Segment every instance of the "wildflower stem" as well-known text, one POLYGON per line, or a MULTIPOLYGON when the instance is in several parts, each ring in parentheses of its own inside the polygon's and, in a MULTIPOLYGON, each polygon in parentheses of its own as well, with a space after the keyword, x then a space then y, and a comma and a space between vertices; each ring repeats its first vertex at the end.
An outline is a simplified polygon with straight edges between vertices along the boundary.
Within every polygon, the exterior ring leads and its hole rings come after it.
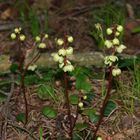
POLYGON ((112 65, 109 69, 109 77, 107 91, 105 98, 103 102, 102 108, 100 110, 100 117, 96 127, 95 132, 94 130, 93 140, 96 140, 96 136, 98 131, 103 119, 104 115, 105 108, 110 97, 110 94, 112 86, 112 71, 113 67, 112 65))
POLYGON ((71 137, 72 140, 72 129, 73 131, 72 127, 71 114, 70 104, 69 100, 68 89, 68 85, 67 74, 68 73, 64 72, 64 89, 66 102, 68 113, 67 111, 69 120, 70 126, 69 136, 71 137))
MULTIPOLYGON (((71 140, 72 140, 73 127, 72 124, 71 115, 71 111, 69 99, 68 88, 68 83, 67 74, 68 73, 64 72, 64 89, 66 102, 68 113, 67 111, 70 125, 69 135, 71 140)), ((64 49, 68 48, 67 47, 67 41, 66 32, 64 35, 64 49)), ((67 63, 67 58, 65 55, 64 60, 64 65, 68 64, 67 63)))

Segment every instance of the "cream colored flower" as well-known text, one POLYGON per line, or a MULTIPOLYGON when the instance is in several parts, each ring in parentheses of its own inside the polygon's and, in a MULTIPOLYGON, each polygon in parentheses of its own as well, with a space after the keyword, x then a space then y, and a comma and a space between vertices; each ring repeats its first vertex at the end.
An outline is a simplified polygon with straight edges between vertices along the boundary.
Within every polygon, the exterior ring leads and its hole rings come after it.
POLYGON ((112 70, 112 74, 113 76, 117 76, 121 74, 121 70, 118 68, 116 68, 112 70))
POLYGON ((59 63, 63 63, 64 61, 64 59, 61 55, 59 58, 59 63))
POLYGON ((66 50, 66 55, 72 55, 73 53, 73 48, 72 47, 68 47, 66 50))
POLYGON ((87 98, 86 94, 84 97, 83 95, 83 99, 86 100, 87 98))
POLYGON ((117 31, 115 34, 115 35, 117 38, 120 34, 121 33, 117 31))
POLYGON ((113 55, 110 55, 109 58, 110 61, 114 62, 118 61, 118 57, 113 55))
POLYGON ((59 55, 66 56, 66 50, 63 48, 59 50, 58 53, 59 55))
POLYGON ((41 40, 42 39, 38 36, 36 36, 35 39, 36 42, 40 42, 41 40))
POLYGON ((113 45, 119 45, 120 42, 118 38, 114 38, 112 42, 113 42, 113 45))
POLYGON ((24 41, 26 39, 25 35, 21 34, 19 37, 20 41, 24 41))
POLYGON ((106 33, 107 31, 107 35, 111 35, 113 32, 111 28, 107 28, 106 33))
POLYGON ((104 140, 100 137, 97 137, 97 140, 104 140))
POLYGON ((46 48, 46 44, 44 43, 40 43, 38 46, 38 48, 42 49, 46 48))
POLYGON ((20 33, 20 32, 19 28, 15 28, 14 31, 16 33, 20 33))
POLYGON ((72 43, 74 39, 73 38, 72 36, 68 36, 67 41, 68 39, 68 42, 72 43))
POLYGON ((63 71, 65 72, 69 72, 67 71, 72 72, 74 69, 73 65, 69 64, 67 65, 66 65, 63 67, 63 71))
POLYGON ((16 39, 16 34, 14 33, 11 34, 11 39, 14 39, 12 40, 16 39))
POLYGON ((122 25, 118 25, 117 27, 117 31, 122 32, 123 30, 123 26, 122 25))
POLYGON ((46 35, 43 37, 47 39, 49 37, 48 34, 44 34, 46 35))
POLYGON ((28 68, 28 70, 35 71, 35 70, 37 67, 37 65, 33 64, 35 65, 30 65, 28 68))
POLYGON ((126 46, 122 44, 120 46, 116 47, 116 51, 119 53, 122 53, 123 50, 126 49, 126 46))
POLYGON ((82 108, 84 104, 82 103, 84 102, 79 102, 78 105, 81 109, 82 108))
POLYGON ((111 41, 110 40, 106 40, 104 43, 107 48, 111 48, 113 45, 111 41))
POLYGON ((59 66, 59 68, 63 68, 64 64, 65 63, 60 63, 59 66))
POLYGON ((63 39, 60 38, 56 40, 57 45, 62 46, 64 43, 63 39))
POLYGON ((59 57, 58 53, 52 53, 51 56, 52 56, 54 61, 57 62, 59 62, 60 56, 59 57))
POLYGON ((113 55, 109 55, 111 56, 106 56, 104 60, 104 63, 107 65, 111 66, 112 64, 113 63, 117 61, 118 61, 118 57, 113 55))

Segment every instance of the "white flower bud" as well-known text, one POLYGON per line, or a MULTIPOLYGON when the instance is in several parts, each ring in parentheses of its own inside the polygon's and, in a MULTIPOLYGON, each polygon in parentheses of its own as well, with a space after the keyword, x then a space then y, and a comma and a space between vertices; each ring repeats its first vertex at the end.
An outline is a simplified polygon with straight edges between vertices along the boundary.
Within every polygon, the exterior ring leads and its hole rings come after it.
POLYGON ((113 76, 117 76, 121 74, 121 70, 118 68, 116 68, 112 70, 112 74, 113 76))
POLYGON ((61 55, 59 58, 59 63, 63 63, 64 61, 64 59, 61 55))
POLYGON ((59 55, 66 56, 66 50, 63 48, 59 50, 58 53, 59 55))
POLYGON ((84 104, 82 103, 84 102, 79 102, 78 106, 81 108, 82 108, 84 104))
POLYGON ((119 53, 122 53, 123 50, 126 49, 126 46, 122 44, 120 46, 116 47, 116 51, 119 53))
POLYGON ((59 66, 59 68, 63 68, 64 64, 65 63, 60 63, 59 66))
POLYGON ((114 38, 112 42, 113 42, 113 45, 119 45, 120 41, 119 43, 119 39, 115 38, 114 38))
POLYGON ((118 57, 113 55, 110 55, 109 58, 109 60, 113 62, 118 61, 118 57))
POLYGON ((35 39, 36 42, 40 42, 41 40, 42 39, 38 36, 36 36, 35 39))
POLYGON ((112 47, 113 45, 111 41, 110 40, 106 40, 104 43, 105 45, 108 49, 112 47))
POLYGON ((70 72, 74 70, 74 69, 73 65, 69 64, 65 66, 64 65, 63 70, 64 72, 68 72, 69 71, 70 72))
POLYGON ((16 34, 14 33, 11 34, 11 39, 14 39, 12 40, 16 39, 16 34))
POLYGON ((117 38, 120 34, 120 32, 116 32, 115 35, 117 38))
POLYGON ((104 140, 100 137, 97 137, 97 140, 104 140))
POLYGON ((46 48, 46 44, 44 43, 40 43, 38 46, 38 48, 42 49, 46 48))
POLYGON ((107 31, 107 35, 111 35, 113 32, 111 28, 107 28, 106 33, 107 31))
POLYGON ((52 56, 54 61, 57 62, 59 61, 60 55, 59 57, 58 53, 52 53, 51 56, 52 56))
POLYGON ((73 48, 72 47, 68 47, 70 48, 66 49, 66 54, 68 55, 72 55, 73 53, 73 48))
POLYGON ((104 63, 107 65, 111 66, 112 64, 113 63, 109 60, 109 56, 106 56, 104 59, 104 63))
POLYGON ((64 43, 63 39, 60 38, 56 40, 57 45, 61 46, 61 45, 65 44, 64 43))
POLYGON ((87 98, 86 94, 84 97, 83 95, 83 99, 86 100, 87 98))
POLYGON ((47 39, 49 37, 48 34, 44 34, 46 35, 43 37, 47 39))
POLYGON ((37 67, 37 65, 30 65, 28 68, 28 70, 35 71, 35 70, 37 67))
POLYGON ((117 31, 122 32, 123 30, 123 26, 122 25, 118 25, 117 27, 117 31))
POLYGON ((118 57, 113 55, 109 55, 111 56, 106 56, 104 60, 104 63, 107 65, 111 66, 113 62, 114 62, 118 61, 118 57))
POLYGON ((72 36, 68 36, 67 41, 68 39, 68 42, 72 43, 74 39, 73 38, 72 36))
POLYGON ((20 41, 24 41, 26 39, 25 35, 21 34, 19 37, 20 41))
POLYGON ((15 28, 14 31, 16 33, 20 33, 20 32, 19 28, 15 28))

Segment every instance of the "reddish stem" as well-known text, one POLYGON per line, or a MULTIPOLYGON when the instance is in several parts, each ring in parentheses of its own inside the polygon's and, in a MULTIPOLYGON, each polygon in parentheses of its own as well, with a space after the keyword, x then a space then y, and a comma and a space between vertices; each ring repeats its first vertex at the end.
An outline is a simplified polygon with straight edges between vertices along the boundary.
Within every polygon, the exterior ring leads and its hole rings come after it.
MULTIPOLYGON (((68 83, 67 74, 68 73, 64 72, 64 90, 66 102, 68 113, 67 111, 70 125, 69 135, 71 140, 72 140, 73 129, 71 117, 71 110, 69 98, 68 89, 68 83)), ((67 37, 65 33, 64 35, 64 49, 68 48, 67 47, 67 37)), ((64 66, 67 65, 67 58, 65 55, 64 60, 64 66)))
POLYGON ((110 94, 112 86, 112 71, 113 67, 112 65, 109 69, 109 78, 108 82, 107 93, 103 103, 102 107, 100 111, 100 117, 96 127, 95 132, 94 130, 93 140, 96 140, 96 136, 98 131, 103 119, 104 115, 105 108, 107 104, 109 97, 110 99, 110 94))
POLYGON ((40 56, 40 55, 39 51, 27 65, 24 70, 23 68, 22 70, 22 65, 24 64, 24 60, 22 63, 19 69, 20 69, 21 77, 21 82, 20 91, 22 91, 24 99, 25 107, 25 126, 27 124, 28 120, 28 104, 26 96, 25 84, 24 80, 25 78, 25 74, 27 70, 30 65, 38 60, 40 56))

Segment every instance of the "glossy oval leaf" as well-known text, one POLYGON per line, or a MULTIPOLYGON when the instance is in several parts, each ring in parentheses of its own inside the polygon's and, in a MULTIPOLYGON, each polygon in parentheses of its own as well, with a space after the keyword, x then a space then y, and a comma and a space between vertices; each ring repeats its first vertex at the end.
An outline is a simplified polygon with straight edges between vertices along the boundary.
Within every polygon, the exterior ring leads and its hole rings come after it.
POLYGON ((50 119, 52 119, 56 118, 57 114, 57 111, 54 109, 52 108, 54 107, 46 106, 44 107, 43 107, 42 111, 43 115, 49 118, 50 119))
POLYGON ((86 123, 77 123, 75 127, 77 129, 75 130, 82 131, 87 128, 88 128, 88 124, 86 123))
POLYGON ((117 107, 116 103, 110 100, 110 102, 109 100, 105 108, 104 115, 105 117, 106 115, 106 117, 110 115, 110 113, 116 109, 117 107))

